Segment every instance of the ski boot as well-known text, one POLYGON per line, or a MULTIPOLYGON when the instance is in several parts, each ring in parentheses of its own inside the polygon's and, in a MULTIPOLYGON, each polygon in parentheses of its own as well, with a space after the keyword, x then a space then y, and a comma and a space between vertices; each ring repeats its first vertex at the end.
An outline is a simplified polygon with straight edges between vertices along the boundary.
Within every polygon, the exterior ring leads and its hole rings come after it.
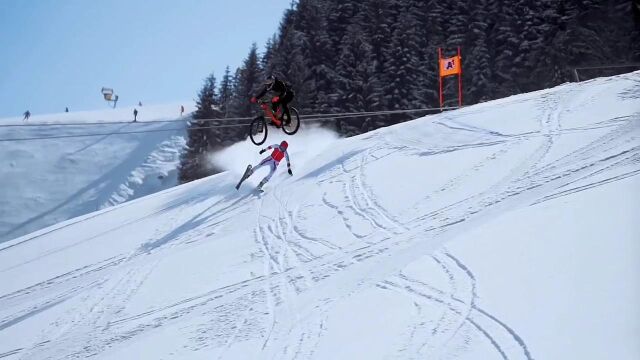
POLYGON ((266 183, 265 179, 264 181, 263 179, 258 185, 256 188, 256 192, 257 191, 261 193, 265 191, 261 189, 266 183))

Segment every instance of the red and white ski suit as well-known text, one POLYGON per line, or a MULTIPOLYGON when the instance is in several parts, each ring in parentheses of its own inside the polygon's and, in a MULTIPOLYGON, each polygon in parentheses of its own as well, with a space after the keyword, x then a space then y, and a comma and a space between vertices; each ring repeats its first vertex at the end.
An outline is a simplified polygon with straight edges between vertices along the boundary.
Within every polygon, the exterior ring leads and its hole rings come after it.
POLYGON ((269 181, 275 172, 277 167, 282 159, 286 156, 287 166, 290 169, 290 162, 288 153, 286 148, 278 144, 272 144, 265 149, 269 150, 274 149, 270 156, 263 159, 259 164, 252 168, 252 173, 259 168, 266 165, 270 165, 270 172, 261 182, 262 185, 269 181))

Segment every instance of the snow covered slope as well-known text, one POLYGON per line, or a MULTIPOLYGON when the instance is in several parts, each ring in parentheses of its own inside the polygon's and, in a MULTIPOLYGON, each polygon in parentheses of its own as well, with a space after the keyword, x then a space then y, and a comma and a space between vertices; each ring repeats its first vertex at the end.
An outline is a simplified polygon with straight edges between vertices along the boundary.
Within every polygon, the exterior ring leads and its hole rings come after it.
MULTIPOLYGON (((318 150, 300 134, 290 138, 294 177, 281 169, 259 197, 248 183, 237 193, 233 188, 244 163, 227 172, 76 218, 0 245, 0 358, 7 359, 209 359, 636 359, 640 357, 640 223, 640 72, 516 96, 428 117, 351 138, 324 142, 318 150)), ((241 143, 220 157, 249 156, 257 162, 256 147, 241 143)))
MULTIPOLYGON (((179 117, 180 104, 139 107, 138 123, 102 124, 106 122, 124 122, 132 120, 133 108, 127 108, 33 116, 24 123, 21 118, 0 119, 0 139, 58 137, 41 140, 17 141, 2 141, 0 155, 3 170, 0 179, 0 243, 44 227, 118 203, 165 189, 177 184, 175 170, 179 154, 184 142, 184 123, 144 123, 145 121, 175 119, 179 117), (132 132, 153 130, 153 132, 122 135, 107 135, 114 132, 132 132), (66 137, 86 134, 100 134, 100 136, 82 137, 66 137), (168 129, 181 129, 176 131, 158 131, 168 129), (52 126, 34 126, 37 124, 49 124, 52 126), (55 125, 63 123, 73 125, 55 125)), ((186 104, 191 112, 194 105, 186 104)))

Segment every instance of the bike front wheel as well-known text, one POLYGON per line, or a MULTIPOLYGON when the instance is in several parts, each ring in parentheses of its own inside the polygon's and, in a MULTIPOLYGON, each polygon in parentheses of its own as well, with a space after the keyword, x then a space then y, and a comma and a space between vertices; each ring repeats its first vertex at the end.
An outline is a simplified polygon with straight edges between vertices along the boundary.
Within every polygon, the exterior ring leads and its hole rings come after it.
POLYGON ((299 115, 297 109, 292 107, 290 109, 290 121, 286 122, 284 118, 283 120, 283 124, 282 129, 286 134, 291 135, 295 134, 299 129, 300 125, 299 115))
POLYGON ((268 131, 266 121, 264 116, 259 116, 254 118, 251 123, 249 127, 249 136, 251 140, 255 145, 259 145, 263 144, 266 140, 268 131))

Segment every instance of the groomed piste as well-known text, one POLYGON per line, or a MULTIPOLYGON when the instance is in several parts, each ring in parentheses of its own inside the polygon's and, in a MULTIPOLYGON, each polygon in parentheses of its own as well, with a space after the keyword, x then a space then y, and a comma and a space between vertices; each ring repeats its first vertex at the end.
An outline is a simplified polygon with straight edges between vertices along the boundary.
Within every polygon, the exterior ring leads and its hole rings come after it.
POLYGON ((430 116, 350 138, 305 143, 298 135, 288 138, 294 177, 279 170, 258 197, 249 186, 233 189, 247 163, 259 159, 256 146, 236 144, 215 158, 236 159, 226 172, 68 220, 0 244, 0 358, 5 359, 339 359, 630 359, 638 357, 640 241, 640 71, 519 95, 430 116))

